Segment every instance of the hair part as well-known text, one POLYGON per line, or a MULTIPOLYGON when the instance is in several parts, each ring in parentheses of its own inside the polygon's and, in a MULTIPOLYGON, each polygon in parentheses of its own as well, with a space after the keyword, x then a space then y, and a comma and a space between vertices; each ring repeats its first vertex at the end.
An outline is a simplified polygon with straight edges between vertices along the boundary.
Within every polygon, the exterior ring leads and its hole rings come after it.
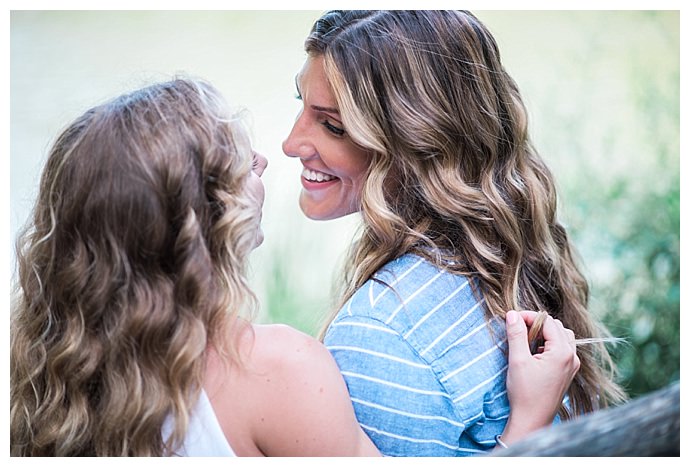
POLYGON ((255 308, 255 300, 245 278, 247 257, 253 247, 260 214, 244 189, 253 158, 243 125, 212 86, 200 80, 177 79, 141 89, 89 110, 63 131, 52 147, 42 177, 32 220, 17 242, 18 280, 11 320, 11 454, 49 456, 133 456, 171 454, 185 436, 190 411, 202 387, 207 345, 214 346, 233 359, 236 349, 222 345, 241 311, 255 308), (167 416, 173 416, 174 428, 170 439, 162 439, 161 428, 167 416))

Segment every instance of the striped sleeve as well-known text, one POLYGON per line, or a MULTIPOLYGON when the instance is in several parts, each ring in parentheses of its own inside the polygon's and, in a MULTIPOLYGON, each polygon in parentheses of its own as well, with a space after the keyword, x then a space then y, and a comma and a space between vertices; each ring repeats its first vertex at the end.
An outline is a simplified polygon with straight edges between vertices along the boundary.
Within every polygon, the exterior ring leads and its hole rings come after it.
POLYGON ((324 340, 326 346, 334 357, 346 381, 357 417, 364 430, 383 453, 390 456, 404 456, 414 452, 416 456, 452 456, 465 455, 481 452, 479 447, 461 445, 458 441, 465 430, 465 426, 455 410, 453 398, 445 389, 433 369, 401 335, 384 322, 365 316, 352 316, 345 313, 332 323, 324 340))

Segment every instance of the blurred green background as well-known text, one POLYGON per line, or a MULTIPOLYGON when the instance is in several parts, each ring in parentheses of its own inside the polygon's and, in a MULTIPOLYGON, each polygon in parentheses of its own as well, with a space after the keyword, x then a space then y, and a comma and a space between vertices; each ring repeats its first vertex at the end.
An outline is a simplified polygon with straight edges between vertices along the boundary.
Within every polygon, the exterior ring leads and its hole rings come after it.
MULTIPOLYGON (((612 348, 621 371, 621 381, 634 397, 680 379, 680 33, 679 11, 476 11, 498 40, 505 66, 519 84, 529 109, 533 141, 554 171, 560 191, 560 218, 569 228, 592 287, 591 308, 607 324, 614 335, 627 338, 627 343, 612 348)), ((330 222, 307 221, 298 209, 300 163, 284 156, 280 147, 299 108, 294 89, 294 78, 305 57, 301 45, 319 11, 51 11, 12 11, 10 17, 10 201, 11 251, 19 228, 29 216, 46 152, 59 131, 87 108, 117 94, 179 73, 206 78, 218 87, 234 105, 248 109, 255 148, 269 158, 269 167, 263 178, 267 192, 264 214, 265 243, 253 254, 251 281, 263 305, 258 321, 287 323, 313 335, 332 304, 331 289, 337 278, 338 267, 358 223, 357 215, 330 222)), ((9 268, 14 271, 14 255, 9 268)))

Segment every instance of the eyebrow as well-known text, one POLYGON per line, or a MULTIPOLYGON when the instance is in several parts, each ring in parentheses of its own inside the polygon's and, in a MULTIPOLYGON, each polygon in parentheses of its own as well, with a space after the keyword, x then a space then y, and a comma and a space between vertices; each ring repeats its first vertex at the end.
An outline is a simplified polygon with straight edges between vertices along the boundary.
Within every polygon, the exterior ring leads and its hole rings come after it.
POLYGON ((327 113, 331 113, 335 114, 340 115, 339 109, 330 107, 325 107, 314 105, 309 106, 314 110, 327 113))

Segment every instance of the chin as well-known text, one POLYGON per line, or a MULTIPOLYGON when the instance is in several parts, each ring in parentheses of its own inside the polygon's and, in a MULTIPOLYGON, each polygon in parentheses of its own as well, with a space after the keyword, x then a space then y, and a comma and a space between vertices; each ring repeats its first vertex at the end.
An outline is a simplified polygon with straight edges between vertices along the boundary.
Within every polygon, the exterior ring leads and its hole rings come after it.
POLYGON ((259 230, 257 233, 255 241, 254 249, 258 248, 263 242, 264 240, 264 234, 262 230, 259 230))
POLYGON ((306 217, 311 220, 318 221, 326 221, 336 219, 344 216, 346 214, 331 214, 315 213, 311 211, 302 209, 302 211, 306 217))
POLYGON ((332 220, 344 217, 358 211, 355 209, 343 209, 327 210, 319 209, 319 206, 315 206, 307 203, 300 202, 300 207, 304 215, 311 220, 318 221, 325 221, 332 220))

